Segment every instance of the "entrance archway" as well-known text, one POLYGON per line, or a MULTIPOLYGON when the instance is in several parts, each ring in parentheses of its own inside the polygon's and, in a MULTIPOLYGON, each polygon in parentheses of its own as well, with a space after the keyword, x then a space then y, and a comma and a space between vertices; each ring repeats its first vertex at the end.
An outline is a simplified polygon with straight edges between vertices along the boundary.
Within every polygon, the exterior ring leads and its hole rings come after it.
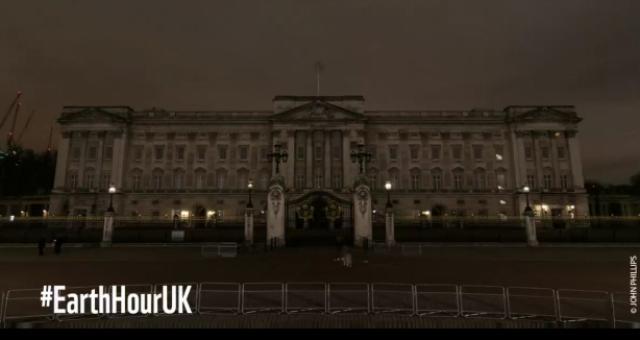
POLYGON ((333 192, 323 191, 312 191, 294 198, 287 202, 287 227, 286 231, 287 245, 320 245, 351 244, 353 236, 352 223, 352 203, 348 200, 339 196, 333 192))

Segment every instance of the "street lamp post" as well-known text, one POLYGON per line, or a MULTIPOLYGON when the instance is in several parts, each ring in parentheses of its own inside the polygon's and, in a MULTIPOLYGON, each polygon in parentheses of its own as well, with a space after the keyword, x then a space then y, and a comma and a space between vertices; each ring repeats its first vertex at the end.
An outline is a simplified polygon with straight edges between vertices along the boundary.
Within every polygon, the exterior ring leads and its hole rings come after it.
POLYGON ((386 207, 387 209, 391 209, 393 206, 391 200, 390 192, 392 188, 392 185, 390 181, 386 181, 385 186, 385 188, 387 192, 387 200, 386 207))
POLYGON ((365 173, 366 167, 366 163, 368 163, 371 159, 372 155, 370 152, 366 151, 365 146, 364 144, 359 144, 357 150, 352 150, 351 155, 352 162, 355 163, 357 162, 359 165, 359 174, 362 175, 365 173))
POLYGON ((280 174, 279 173, 280 167, 279 169, 280 162, 285 163, 286 163, 288 158, 288 154, 287 151, 282 149, 282 145, 278 143, 274 145, 274 152, 268 154, 269 159, 273 161, 275 161, 276 167, 276 174, 280 174))
POLYGON ((522 190, 525 194, 526 198, 526 206, 524 210, 524 215, 529 216, 533 215, 533 210, 530 205, 529 195, 530 191, 530 187, 528 186, 524 186, 522 190))
POLYGON ((116 188, 113 184, 109 186, 108 191, 110 197, 110 201, 109 206, 107 210, 107 212, 112 213, 114 213, 113 202, 113 197, 116 192, 116 188))
POLYGON ((249 192, 249 199, 247 204, 247 208, 252 209, 253 207, 252 200, 252 196, 253 182, 250 178, 247 185, 249 192))

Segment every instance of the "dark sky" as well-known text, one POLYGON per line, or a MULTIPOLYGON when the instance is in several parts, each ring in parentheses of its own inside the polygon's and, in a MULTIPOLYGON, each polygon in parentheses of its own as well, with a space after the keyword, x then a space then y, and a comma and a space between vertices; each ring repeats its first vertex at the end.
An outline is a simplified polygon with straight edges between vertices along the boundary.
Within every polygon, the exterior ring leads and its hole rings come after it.
POLYGON ((325 65, 322 81, 322 94, 364 94, 367 109, 466 109, 481 107, 501 109, 509 104, 574 104, 583 118, 580 134, 586 177, 617 183, 624 182, 640 168, 640 0, 505 0, 501 1, 355 0, 263 0, 193 1, 144 0, 110 1, 75 0, 8 0, 0 2, 0 114, 4 114, 17 89, 24 91, 21 127, 27 112, 37 109, 37 119, 23 138, 27 147, 46 148, 48 130, 63 105, 129 105, 139 110, 155 106, 178 110, 201 109, 271 109, 271 98, 277 94, 315 94, 314 62, 321 60, 325 65))

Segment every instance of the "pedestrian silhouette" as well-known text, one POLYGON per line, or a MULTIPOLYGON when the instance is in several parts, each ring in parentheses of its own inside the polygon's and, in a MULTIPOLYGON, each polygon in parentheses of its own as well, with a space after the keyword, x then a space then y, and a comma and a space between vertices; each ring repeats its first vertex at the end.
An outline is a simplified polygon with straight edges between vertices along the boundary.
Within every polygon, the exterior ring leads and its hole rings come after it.
POLYGON ((44 250, 46 246, 46 241, 44 237, 41 237, 38 242, 38 248, 39 256, 43 256, 44 254, 44 250))

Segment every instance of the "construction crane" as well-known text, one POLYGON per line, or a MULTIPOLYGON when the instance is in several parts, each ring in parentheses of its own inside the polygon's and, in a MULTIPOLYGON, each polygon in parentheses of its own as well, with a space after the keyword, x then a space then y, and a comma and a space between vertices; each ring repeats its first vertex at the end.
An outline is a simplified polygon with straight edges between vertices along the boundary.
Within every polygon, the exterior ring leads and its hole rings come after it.
MULTIPOLYGON (((19 113, 22 103, 20 99, 23 93, 19 90, 4 116, 0 122, 0 130, 4 126, 8 119, 13 112, 13 117, 10 128, 7 138, 7 145, 5 151, 0 150, 0 159, 4 159, 9 157, 13 157, 17 165, 18 162, 18 156, 20 149, 14 137, 16 128, 17 121, 19 113)), ((33 111, 30 117, 25 125, 25 129, 28 126, 34 113, 33 111)), ((24 129, 20 135, 20 139, 24 131, 24 129)))
POLYGON ((16 110, 14 114, 14 122, 17 115, 17 111, 20 98, 22 96, 22 92, 18 91, 14 99, 0 122, 0 130, 1 130, 11 114, 16 108, 16 110))
POLYGON ((28 117, 23 128, 20 132, 17 139, 16 140, 17 144, 20 144, 23 136, 25 132, 29 126, 32 119, 35 114, 36 111, 34 110, 33 109, 31 113, 28 117))

